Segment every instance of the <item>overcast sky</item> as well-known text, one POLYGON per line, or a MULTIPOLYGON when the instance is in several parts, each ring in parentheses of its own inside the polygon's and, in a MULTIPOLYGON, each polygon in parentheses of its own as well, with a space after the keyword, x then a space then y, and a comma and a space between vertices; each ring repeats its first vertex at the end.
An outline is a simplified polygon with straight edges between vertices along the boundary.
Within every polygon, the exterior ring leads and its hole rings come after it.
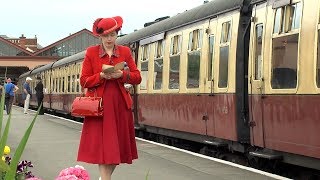
POLYGON ((134 31, 134 29, 141 29, 146 22, 154 21, 157 18, 165 16, 173 16, 186 10, 188 10, 203 4, 204 0, 89 0, 26 0, 4 0, 1 2, 0 19, 0 35, 6 35, 10 37, 20 37, 22 33, 28 38, 32 38, 36 35, 38 39, 38 43, 44 47, 85 28, 92 30, 92 25, 95 19, 99 17, 110 17, 119 15, 123 17, 124 21, 122 32, 123 33, 127 34, 134 31))

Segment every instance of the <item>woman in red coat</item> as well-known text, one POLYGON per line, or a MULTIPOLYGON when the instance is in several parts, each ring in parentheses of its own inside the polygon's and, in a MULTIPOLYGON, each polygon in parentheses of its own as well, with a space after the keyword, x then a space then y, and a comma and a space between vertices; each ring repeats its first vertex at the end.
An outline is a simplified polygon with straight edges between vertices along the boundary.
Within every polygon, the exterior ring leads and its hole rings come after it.
POLYGON ((77 160, 89 163, 98 164, 100 173, 102 180, 107 180, 111 179, 111 175, 117 165, 121 163, 126 163, 131 164, 133 160, 138 158, 134 130, 132 107, 132 100, 129 93, 124 87, 124 83, 129 83, 135 85, 141 83, 141 77, 140 72, 137 68, 133 59, 129 48, 124 46, 116 45, 115 43, 118 33, 122 26, 123 21, 120 16, 109 18, 100 18, 95 21, 93 27, 93 33, 100 37, 102 43, 100 45, 89 47, 86 52, 85 58, 83 62, 80 80, 81 86, 88 89, 85 96, 97 96, 103 98, 103 106, 104 110, 103 117, 85 117, 83 125, 77 160), (118 70, 112 73, 102 73, 102 64, 113 65, 122 62, 126 62, 128 66, 129 70, 118 70))

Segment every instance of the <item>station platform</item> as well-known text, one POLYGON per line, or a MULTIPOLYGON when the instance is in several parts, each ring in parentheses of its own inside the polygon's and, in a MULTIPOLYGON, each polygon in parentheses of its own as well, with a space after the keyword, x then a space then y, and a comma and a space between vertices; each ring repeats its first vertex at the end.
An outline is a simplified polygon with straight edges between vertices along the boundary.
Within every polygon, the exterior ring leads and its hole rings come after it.
MULTIPOLYGON (((122 164, 117 167, 112 177, 113 180, 174 180, 255 180, 284 179, 286 178, 221 160, 200 155, 187 151, 152 142, 137 138, 137 142, 139 158, 130 165, 122 164)), ((45 180, 54 180, 62 169, 77 165, 81 165, 90 173, 90 180, 99 180, 98 166, 79 162, 76 161, 78 147, 81 131, 82 124, 66 119, 47 114, 44 115, 38 116, 21 159, 31 161, 35 167, 29 168, 35 176, 45 180)), ((29 114, 23 114, 23 109, 14 105, 12 112, 12 116, 10 129, 7 144, 11 149, 12 155, 19 143, 25 131, 35 115, 35 111, 29 111, 29 114)), ((9 116, 4 115, 4 124, 9 116)))

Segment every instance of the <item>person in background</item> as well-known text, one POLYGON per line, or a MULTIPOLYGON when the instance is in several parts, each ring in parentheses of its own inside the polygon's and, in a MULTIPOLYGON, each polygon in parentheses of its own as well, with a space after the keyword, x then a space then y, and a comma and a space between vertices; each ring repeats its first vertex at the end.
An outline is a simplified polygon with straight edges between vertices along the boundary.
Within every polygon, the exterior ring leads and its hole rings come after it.
POLYGON ((11 78, 7 78, 6 83, 7 81, 7 83, 5 87, 5 106, 7 114, 10 114, 15 94, 15 92, 19 89, 16 85, 15 86, 12 82, 11 78))
POLYGON ((39 115, 43 115, 44 114, 43 103, 42 105, 44 96, 43 91, 43 84, 40 77, 37 77, 37 81, 38 81, 36 86, 35 88, 37 100, 38 105, 38 109, 40 107, 39 115))
POLYGON ((88 88, 86 96, 95 96, 102 97, 103 101, 103 117, 85 117, 84 119, 79 147, 77 160, 80 161, 94 164, 98 164, 100 175, 102 180, 110 180, 113 172, 116 166, 122 163, 126 163, 131 164, 133 160, 138 158, 137 149, 135 139, 134 124, 132 110, 132 100, 130 94, 125 89, 124 84, 129 83, 135 85, 141 83, 141 77, 140 72, 137 68, 134 60, 128 47, 115 44, 119 30, 121 29, 123 21, 120 16, 109 18, 98 18, 93 25, 93 33, 100 38, 102 44, 94 46, 88 48, 82 66, 82 70, 80 78, 80 83, 83 88, 88 88), (128 64, 128 70, 119 70, 109 73, 102 73, 102 64, 112 65, 125 62, 128 64))
POLYGON ((23 92, 22 96, 23 94, 24 104, 24 114, 25 114, 29 113, 27 112, 29 108, 29 105, 31 96, 31 92, 30 83, 32 80, 32 78, 28 77, 27 76, 26 81, 23 85, 23 92))
MULTIPOLYGON (((4 85, 0 85, 0 92, 1 92, 0 96, 2 99, 2 92, 4 91, 5 94, 4 88, 5 90, 5 84, 7 83, 4 83, 4 85)), ((4 106, 4 111, 5 109, 5 104, 4 106)), ((4 96, 5 96, 5 95, 4 94, 4 96)))

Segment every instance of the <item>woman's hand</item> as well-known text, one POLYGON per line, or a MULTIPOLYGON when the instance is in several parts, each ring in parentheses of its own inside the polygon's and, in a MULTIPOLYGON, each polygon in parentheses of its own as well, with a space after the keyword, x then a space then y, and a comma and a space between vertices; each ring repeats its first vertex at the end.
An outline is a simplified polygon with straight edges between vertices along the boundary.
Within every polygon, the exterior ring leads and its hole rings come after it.
POLYGON ((102 72, 100 73, 100 77, 108 80, 111 79, 117 79, 122 77, 123 76, 123 72, 120 70, 118 70, 112 73, 108 73, 106 74, 102 72))
POLYGON ((102 72, 100 72, 100 79, 110 79, 110 77, 106 74, 102 72))

